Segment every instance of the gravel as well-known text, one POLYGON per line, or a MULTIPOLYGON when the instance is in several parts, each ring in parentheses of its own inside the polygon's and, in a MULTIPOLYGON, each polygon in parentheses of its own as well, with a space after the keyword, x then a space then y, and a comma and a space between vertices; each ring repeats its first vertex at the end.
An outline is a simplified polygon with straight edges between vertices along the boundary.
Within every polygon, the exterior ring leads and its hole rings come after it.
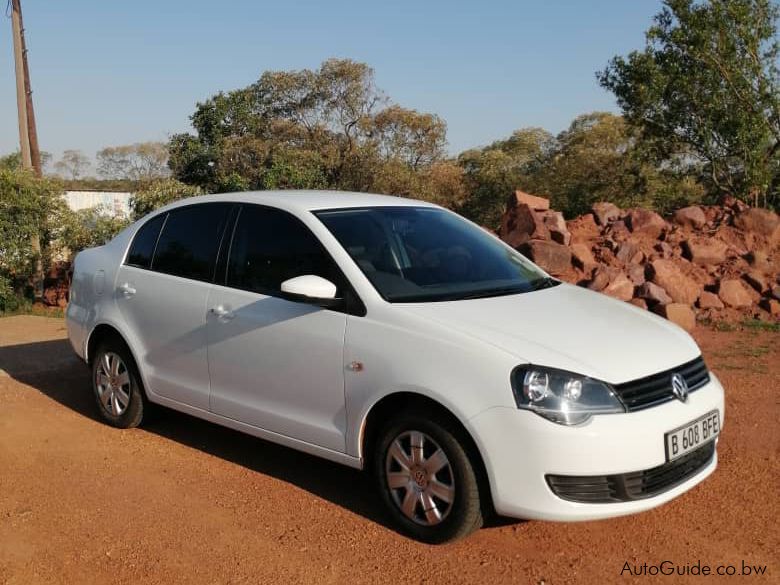
MULTIPOLYGON (((142 429, 121 432, 99 422, 90 395, 88 370, 71 354, 62 320, 37 317, 0 318, 0 583, 372 583, 609 583, 654 582, 654 578, 620 575, 625 563, 732 564, 741 570, 741 563, 768 565, 768 576, 736 579, 740 582, 778 582, 780 542, 778 524, 780 434, 777 389, 780 385, 780 335, 769 332, 717 332, 700 328, 696 333, 706 359, 727 389, 727 411, 719 448, 720 466, 710 479, 668 505, 637 516, 604 521, 569 524, 499 520, 465 540, 446 546, 430 546, 411 541, 389 528, 367 477, 358 472, 163 409, 142 429)), ((668 583, 705 583, 706 576, 662 577, 668 583)))

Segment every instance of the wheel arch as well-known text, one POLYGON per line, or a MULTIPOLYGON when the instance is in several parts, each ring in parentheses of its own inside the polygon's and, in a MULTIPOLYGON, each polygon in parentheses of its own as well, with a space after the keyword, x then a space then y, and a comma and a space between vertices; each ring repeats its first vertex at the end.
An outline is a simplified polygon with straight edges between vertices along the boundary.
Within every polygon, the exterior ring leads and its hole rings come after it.
MULTIPOLYGON (((87 339, 85 350, 85 361, 90 365, 94 359, 94 355, 100 343, 107 339, 114 337, 122 341, 128 348, 132 354, 132 350, 128 342, 116 327, 108 323, 100 323, 93 328, 87 339)), ((132 356, 136 362, 135 355, 132 356)))
POLYGON ((103 322, 98 324, 93 328, 88 337, 85 346, 85 361, 91 368, 94 355, 100 343, 107 339, 114 338, 123 343, 129 352, 137 372, 140 377, 141 389, 147 400, 149 399, 149 392, 144 373, 140 367, 138 358, 132 346, 118 328, 112 324, 107 322, 103 322))
POLYGON ((385 420, 395 413, 411 409, 417 409, 435 416, 443 417, 457 428, 466 444, 462 445, 474 463, 475 471, 480 487, 480 495, 484 512, 494 512, 491 486, 484 459, 477 443, 467 428, 456 414, 440 402, 423 394, 410 391, 398 391, 386 395, 373 404, 364 417, 360 428, 359 453, 364 469, 371 469, 374 452, 374 447, 385 420))

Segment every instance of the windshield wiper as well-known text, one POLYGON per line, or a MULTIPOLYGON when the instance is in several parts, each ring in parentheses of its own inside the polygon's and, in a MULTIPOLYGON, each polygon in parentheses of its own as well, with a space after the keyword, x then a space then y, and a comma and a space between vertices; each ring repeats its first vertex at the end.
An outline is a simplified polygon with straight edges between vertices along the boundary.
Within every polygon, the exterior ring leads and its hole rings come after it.
POLYGON ((544 277, 533 281, 525 286, 517 286, 496 288, 467 292, 461 292, 443 293, 436 295, 432 294, 422 295, 413 295, 391 299, 391 302, 440 302, 486 298, 525 293, 552 287, 559 285, 561 282, 550 277, 544 277))
POLYGON ((527 288, 514 286, 513 287, 509 287, 490 289, 465 293, 454 294, 452 300, 462 300, 484 298, 498 296, 502 296, 527 292, 527 288))
POLYGON ((553 287, 558 285, 562 282, 560 281, 548 276, 535 280, 531 284, 530 291, 535 291, 553 287))

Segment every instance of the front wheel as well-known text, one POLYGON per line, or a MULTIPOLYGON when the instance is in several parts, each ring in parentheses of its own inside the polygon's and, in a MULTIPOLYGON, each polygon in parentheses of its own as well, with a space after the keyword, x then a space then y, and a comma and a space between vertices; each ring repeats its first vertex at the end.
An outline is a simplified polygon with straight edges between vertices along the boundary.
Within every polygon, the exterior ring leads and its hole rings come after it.
POLYGON ((374 470, 381 496, 396 524, 405 532, 416 539, 432 543, 446 542, 461 538, 478 529, 482 524, 479 487, 474 468, 464 445, 465 441, 460 430, 443 418, 425 417, 415 414, 400 415, 388 423, 380 434, 374 459, 374 470))

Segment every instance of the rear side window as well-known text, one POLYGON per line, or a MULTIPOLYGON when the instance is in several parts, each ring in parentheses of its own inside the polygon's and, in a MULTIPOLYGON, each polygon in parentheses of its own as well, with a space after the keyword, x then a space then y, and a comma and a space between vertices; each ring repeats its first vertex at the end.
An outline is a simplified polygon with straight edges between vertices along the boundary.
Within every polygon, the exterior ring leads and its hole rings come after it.
POLYGON ((153 218, 143 225, 137 232, 131 246, 125 264, 142 268, 150 268, 155 248, 166 214, 162 214, 153 218))
POLYGON ((304 224, 284 211, 256 206, 245 206, 241 210, 233 237, 228 265, 227 286, 264 294, 275 295, 281 291, 281 282, 299 276, 313 274, 330 280, 341 290, 342 279, 335 265, 318 240, 304 224))
POLYGON ((217 254, 230 207, 229 204, 214 203, 216 204, 202 204, 176 209, 169 212, 168 217, 158 241, 151 268, 158 272, 204 281, 211 281, 217 254))

